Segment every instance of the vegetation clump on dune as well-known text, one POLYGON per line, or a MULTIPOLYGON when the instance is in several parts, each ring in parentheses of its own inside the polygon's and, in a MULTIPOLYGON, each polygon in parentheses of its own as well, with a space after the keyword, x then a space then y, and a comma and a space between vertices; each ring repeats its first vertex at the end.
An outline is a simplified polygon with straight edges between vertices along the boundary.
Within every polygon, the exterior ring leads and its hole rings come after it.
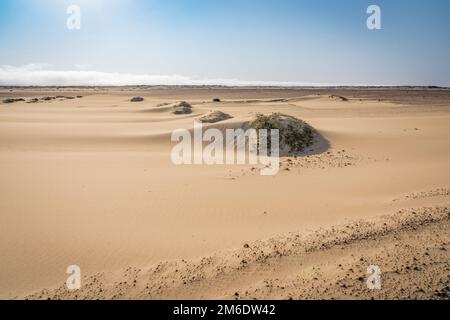
POLYGON ((199 120, 204 123, 215 123, 226 120, 233 118, 230 115, 220 111, 214 111, 200 118, 199 120))
POLYGON ((174 109, 173 114, 177 115, 190 114, 192 113, 192 105, 185 101, 183 101, 179 103, 174 105, 173 108, 174 109))
POLYGON ((18 102, 25 101, 24 99, 20 98, 15 98, 17 99, 11 98, 7 98, 9 99, 5 99, 2 101, 4 104, 8 104, 18 102))
POLYGON ((345 96, 334 95, 330 95, 330 98, 334 100, 338 100, 343 102, 347 102, 349 101, 348 98, 344 97, 345 96))
POLYGON ((314 138, 316 133, 315 129, 305 122, 304 121, 291 116, 279 113, 274 113, 269 115, 257 114, 255 120, 250 123, 250 126, 258 131, 262 129, 270 130, 275 129, 279 129, 280 145, 280 154, 296 154, 304 151, 314 143, 314 138))
POLYGON ((133 97, 131 100, 131 102, 140 102, 144 101, 144 98, 140 97, 133 97))

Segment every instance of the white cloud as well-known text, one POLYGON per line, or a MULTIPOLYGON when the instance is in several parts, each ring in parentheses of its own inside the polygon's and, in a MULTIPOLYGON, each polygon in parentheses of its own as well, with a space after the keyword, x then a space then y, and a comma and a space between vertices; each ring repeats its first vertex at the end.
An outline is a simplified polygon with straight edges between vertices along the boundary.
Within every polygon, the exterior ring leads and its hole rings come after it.
POLYGON ((235 86, 333 86, 333 84, 325 84, 294 82, 260 81, 247 81, 235 79, 197 79, 185 76, 177 75, 157 75, 104 72, 85 70, 89 67, 86 65, 79 65, 75 66, 74 70, 52 70, 50 65, 36 64, 30 64, 22 66, 0 66, 0 86, 110 86, 133 85, 212 85, 235 86))

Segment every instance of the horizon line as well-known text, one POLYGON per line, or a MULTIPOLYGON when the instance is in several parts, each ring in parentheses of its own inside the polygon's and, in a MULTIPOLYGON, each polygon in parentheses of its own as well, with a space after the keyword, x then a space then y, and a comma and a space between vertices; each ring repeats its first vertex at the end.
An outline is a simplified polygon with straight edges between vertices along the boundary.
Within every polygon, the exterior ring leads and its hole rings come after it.
POLYGON ((422 85, 334 85, 330 86, 324 85, 311 86, 301 85, 229 85, 223 85, 195 84, 191 85, 175 84, 171 85, 167 84, 136 85, 129 84, 131 85, 0 85, 0 89, 27 88, 105 88, 172 88, 215 88, 219 89, 223 88, 228 89, 250 89, 254 88, 275 89, 350 89, 354 88, 367 89, 424 89, 450 89, 450 86, 422 85))

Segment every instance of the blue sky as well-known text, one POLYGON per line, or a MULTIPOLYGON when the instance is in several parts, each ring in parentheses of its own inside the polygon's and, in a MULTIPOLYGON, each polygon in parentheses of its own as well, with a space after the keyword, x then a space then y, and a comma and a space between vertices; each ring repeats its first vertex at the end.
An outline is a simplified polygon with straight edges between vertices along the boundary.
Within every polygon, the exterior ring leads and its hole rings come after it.
POLYGON ((44 84, 62 79, 63 84, 70 84, 70 78, 83 82, 86 77, 97 80, 114 78, 118 84, 130 82, 161 81, 193 81, 197 84, 204 80, 221 83, 219 79, 230 79, 276 83, 398 85, 435 85, 450 86, 450 1, 446 0, 269 0, 26 0, 0 0, 0 84, 44 84), (382 30, 367 30, 367 6, 375 4, 381 8, 382 30), (81 7, 81 30, 68 30, 66 9, 72 3, 81 7), (40 77, 46 78, 45 82, 39 82, 40 77))

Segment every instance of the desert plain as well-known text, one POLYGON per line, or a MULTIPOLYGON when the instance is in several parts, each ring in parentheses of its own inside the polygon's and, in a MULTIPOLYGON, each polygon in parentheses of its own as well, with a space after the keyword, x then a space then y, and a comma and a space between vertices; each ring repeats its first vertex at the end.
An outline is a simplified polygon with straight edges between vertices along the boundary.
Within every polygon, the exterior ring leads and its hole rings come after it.
POLYGON ((0 104, 0 299, 450 299, 450 90, 437 88, 257 88, 195 87, 112 87, 0 88, 0 100, 13 99, 0 104), (303 155, 281 157, 279 174, 263 177, 254 165, 175 165, 171 160, 171 133, 178 128, 192 129, 194 121, 214 111, 224 112, 232 118, 205 126, 221 128, 242 126, 257 114, 282 113, 304 120, 318 131, 318 141, 303 155), (81 289, 72 291, 66 287, 66 268, 72 265, 80 266, 82 276, 81 289), (377 265, 381 271, 381 289, 369 289, 367 268, 377 265), (184 100, 193 106, 190 114, 174 114, 172 105, 184 100), (132 97, 142 97, 143 101, 131 102, 132 97))

